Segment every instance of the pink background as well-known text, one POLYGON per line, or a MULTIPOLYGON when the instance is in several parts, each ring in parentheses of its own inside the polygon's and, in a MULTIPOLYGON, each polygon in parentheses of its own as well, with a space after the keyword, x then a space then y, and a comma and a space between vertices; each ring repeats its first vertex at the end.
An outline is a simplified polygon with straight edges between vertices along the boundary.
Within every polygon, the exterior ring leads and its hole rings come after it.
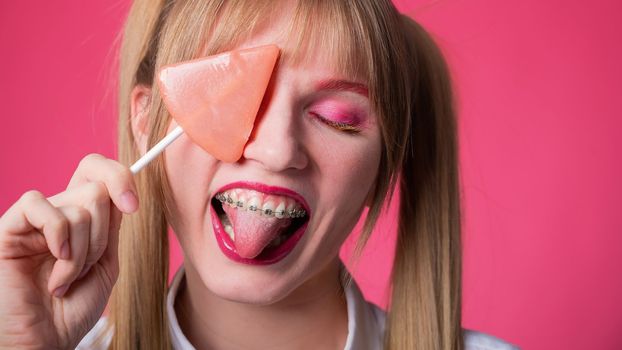
MULTIPOLYGON (((425 1, 397 1, 401 11, 411 13, 434 33, 443 47, 454 71, 459 100, 462 173, 465 211, 464 326, 492 333, 528 349, 622 349, 622 275, 619 267, 622 250, 620 214, 622 207, 622 169, 619 155, 622 143, 618 134, 622 129, 622 39, 622 1, 560 1, 429 0, 425 1)), ((0 98, 3 126, 0 130, 0 212, 4 212, 23 192, 34 187, 50 195, 63 189, 80 159, 91 151, 114 157, 114 83, 109 80, 115 53, 111 46, 128 7, 127 1, 6 1, 0 2, 0 98)), ((383 305, 386 300, 385 290, 394 228, 391 212, 382 222, 382 230, 376 232, 355 275, 369 299, 383 305)), ((179 264, 179 253, 173 252, 173 259, 179 264)))

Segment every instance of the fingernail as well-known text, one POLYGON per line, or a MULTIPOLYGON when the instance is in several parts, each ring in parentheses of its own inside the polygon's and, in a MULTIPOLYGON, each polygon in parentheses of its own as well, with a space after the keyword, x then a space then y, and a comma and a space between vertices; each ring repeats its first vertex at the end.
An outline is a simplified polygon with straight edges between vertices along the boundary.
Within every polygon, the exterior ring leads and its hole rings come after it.
POLYGON ((70 249, 68 240, 69 239, 65 240, 61 246, 60 253, 60 258, 66 260, 68 260, 70 257, 70 249))
POLYGON ((69 284, 65 284, 57 288, 53 291, 53 295, 58 298, 61 298, 66 292, 69 286, 69 284))
POLYGON ((125 191, 121 196, 121 203, 123 211, 130 213, 136 211, 138 204, 137 198, 136 198, 135 194, 131 191, 125 191))

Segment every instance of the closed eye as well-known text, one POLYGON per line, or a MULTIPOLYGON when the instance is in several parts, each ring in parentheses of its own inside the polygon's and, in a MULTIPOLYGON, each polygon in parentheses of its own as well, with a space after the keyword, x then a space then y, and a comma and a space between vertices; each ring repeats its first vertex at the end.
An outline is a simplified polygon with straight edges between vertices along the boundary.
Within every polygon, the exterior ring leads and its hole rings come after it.
POLYGON ((324 117, 320 114, 313 112, 309 113, 316 118, 321 122, 331 127, 348 134, 357 134, 361 132, 361 128, 358 128, 356 124, 352 124, 334 121, 324 117))

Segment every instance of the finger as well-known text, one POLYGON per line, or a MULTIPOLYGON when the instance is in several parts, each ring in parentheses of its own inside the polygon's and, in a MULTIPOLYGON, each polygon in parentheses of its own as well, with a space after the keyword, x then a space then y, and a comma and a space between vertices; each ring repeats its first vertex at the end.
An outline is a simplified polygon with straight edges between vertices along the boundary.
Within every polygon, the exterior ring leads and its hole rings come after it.
POLYGON ((119 273, 118 252, 119 232, 122 219, 122 214, 117 208, 111 207, 108 240, 108 244, 101 260, 100 261, 102 266, 106 272, 107 277, 109 278, 112 285, 116 282, 117 277, 119 273))
POLYGON ((103 255, 108 245, 109 239, 109 235, 110 213, 111 209, 118 211, 108 196, 96 196, 90 203, 86 203, 84 206, 91 214, 91 223, 88 252, 83 270, 78 278, 80 278, 86 274, 89 268, 99 260, 103 255))
POLYGON ((67 218, 69 231, 69 242, 72 254, 70 258, 66 260, 57 260, 54 264, 48 282, 48 289, 51 294, 57 297, 61 297, 67 290, 72 282, 76 279, 83 268, 86 258, 88 250, 90 226, 90 215, 89 211, 79 206, 66 206, 58 208, 63 214, 67 218))
POLYGON ((105 185, 100 182, 90 182, 77 187, 52 197, 49 199, 52 204, 58 207, 65 205, 69 203, 79 204, 89 212, 91 220, 88 251, 84 267, 78 278, 81 278, 91 266, 101 258, 108 244, 109 224, 109 219, 111 207, 116 209, 112 203, 105 185))
POLYGON ((78 289, 89 288, 95 284, 90 282, 94 279, 92 278, 97 278, 99 282, 104 282, 103 286, 108 287, 108 291, 112 289, 117 280, 119 273, 118 252, 119 230, 122 218, 122 214, 118 209, 111 205, 109 231, 109 242, 101 259, 89 268, 89 272, 79 277, 80 281, 76 281, 71 285, 78 289), (91 269, 96 272, 90 273, 91 269))
POLYGON ((49 251, 58 259, 69 259, 71 250, 68 241, 69 236, 68 229, 68 223, 64 215, 56 208, 38 191, 28 191, 0 218, 0 232, 3 236, 3 243, 2 255, 8 257, 16 257, 10 255, 16 253, 15 249, 9 249, 19 246, 18 244, 5 245, 12 241, 9 237, 20 235, 36 230, 42 233, 44 237, 49 251))
POLYGON ((138 201, 136 187, 133 176, 129 168, 114 160, 110 159, 98 154, 90 154, 83 158, 68 185, 68 189, 70 189, 84 183, 101 181, 105 184, 108 190, 110 197, 117 208, 126 213, 131 213, 137 210, 138 206, 138 201))

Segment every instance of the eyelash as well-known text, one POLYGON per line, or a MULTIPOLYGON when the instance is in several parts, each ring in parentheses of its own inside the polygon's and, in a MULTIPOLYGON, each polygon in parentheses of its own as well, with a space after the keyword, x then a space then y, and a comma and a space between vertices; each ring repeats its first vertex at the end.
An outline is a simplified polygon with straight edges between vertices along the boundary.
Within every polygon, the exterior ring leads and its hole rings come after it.
POLYGON ((321 122, 340 131, 344 132, 348 134, 357 134, 361 132, 360 128, 356 127, 356 124, 351 124, 333 121, 324 117, 319 114, 315 113, 310 113, 315 117, 321 122))

